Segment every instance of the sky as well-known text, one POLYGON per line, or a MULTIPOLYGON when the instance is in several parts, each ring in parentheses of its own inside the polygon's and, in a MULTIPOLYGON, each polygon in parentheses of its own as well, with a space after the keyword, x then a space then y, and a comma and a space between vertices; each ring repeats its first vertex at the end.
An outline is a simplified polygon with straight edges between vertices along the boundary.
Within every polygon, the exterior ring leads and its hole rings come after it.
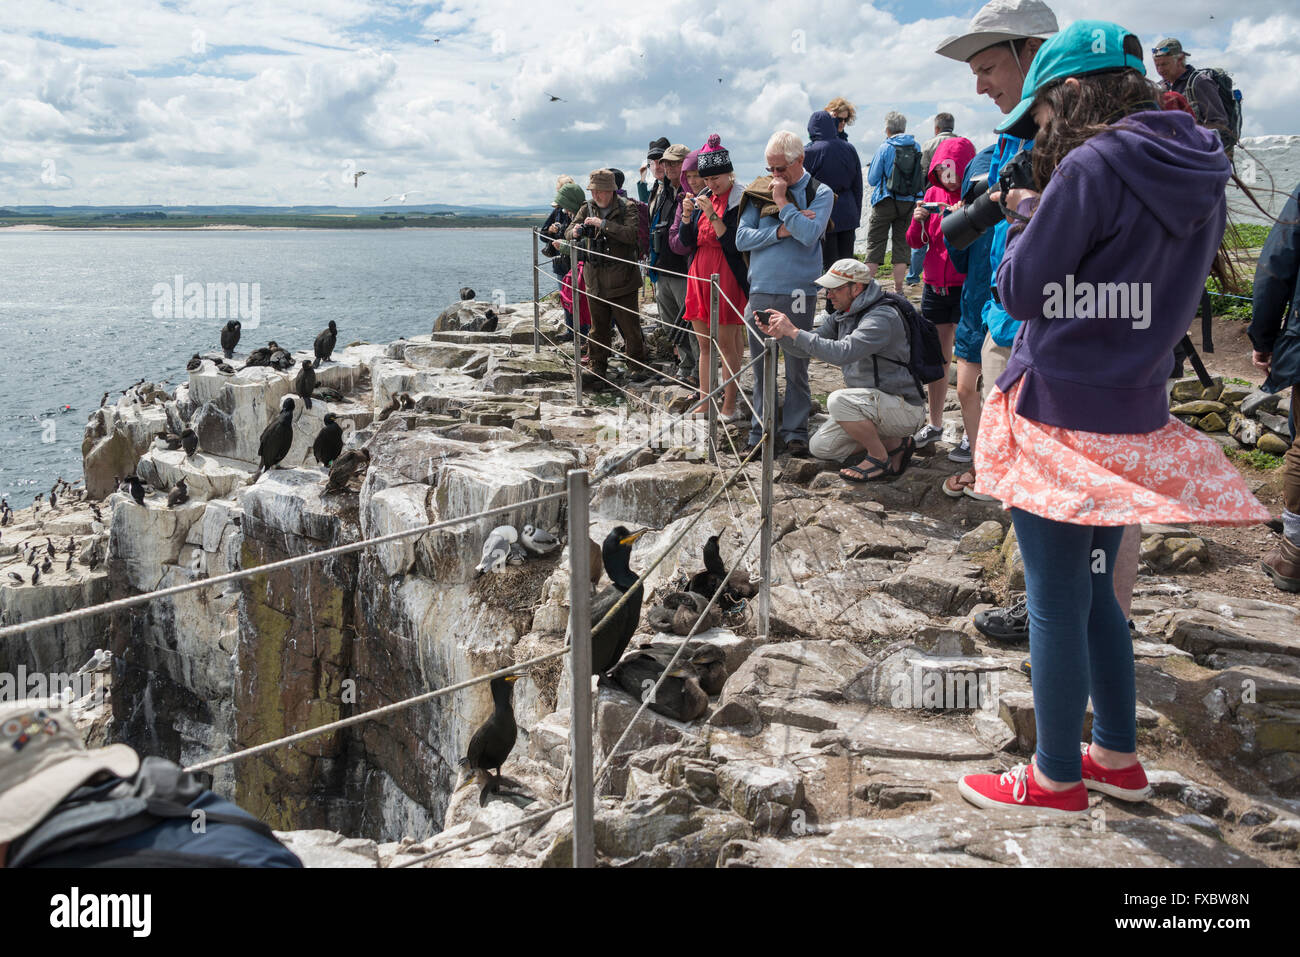
MULTIPOLYGON (((932 134, 932 114, 946 109, 978 147, 991 142, 1000 113, 976 89, 968 67, 932 53, 945 36, 963 32, 980 3, 957 0, 833 0, 736 2, 719 8, 681 0, 631 4, 579 1, 545 5, 514 0, 426 3, 403 0, 135 0, 75 3, 52 0, 7 0, 0 22, 0 205, 293 204, 363 205, 432 203, 537 206, 552 200, 556 174, 568 173, 582 182, 593 167, 618 166, 635 176, 649 141, 662 135, 693 148, 719 132, 742 181, 761 172, 763 147, 773 130, 792 129, 805 138, 809 115, 837 95, 855 103, 859 117, 848 132, 865 165, 883 137, 883 114, 898 109, 921 140, 932 134)), ((1060 23, 1103 15, 1136 32, 1148 48, 1161 33, 1180 37, 1193 64, 1231 70, 1244 96, 1244 134, 1300 133, 1300 10, 1292 0, 1111 0, 1105 3, 1052 2, 1060 23)))

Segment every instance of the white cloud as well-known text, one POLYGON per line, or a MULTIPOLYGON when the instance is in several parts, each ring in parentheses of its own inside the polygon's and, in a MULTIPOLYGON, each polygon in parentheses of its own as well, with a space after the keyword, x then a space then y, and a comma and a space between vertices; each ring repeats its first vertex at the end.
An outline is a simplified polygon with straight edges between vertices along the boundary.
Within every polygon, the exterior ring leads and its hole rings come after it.
MULTIPOLYGON (((778 127, 804 131, 809 113, 837 94, 856 102, 860 115, 850 137, 865 163, 880 141, 883 113, 899 108, 922 138, 930 115, 944 108, 979 146, 990 142, 999 115, 987 99, 976 96, 970 69, 931 52, 942 38, 963 28, 977 2, 900 3, 817 0, 798 6, 764 0, 717 9, 681 0, 621 5, 575 0, 561 8, 508 0, 422 5, 400 0, 134 0, 127 15, 107 5, 78 6, 63 0, 35 0, 9 6, 0 36, 0 203, 141 203, 167 196, 186 203, 378 203, 386 195, 419 188, 424 202, 542 204, 549 200, 556 172, 580 176, 600 165, 617 165, 635 175, 647 142, 661 134, 694 147, 718 131, 742 178, 758 173, 766 138, 778 127), (42 161, 53 159, 67 178, 42 179, 42 161), (355 167, 371 171, 356 190, 344 174, 355 167)), ((1259 0, 1235 17, 1217 0, 1116 1, 1104 12, 1151 41, 1161 32, 1180 36, 1196 64, 1230 68, 1244 93, 1246 133, 1292 132, 1300 79, 1300 20, 1291 1, 1259 0)), ((1098 14, 1093 0, 1054 2, 1060 21, 1098 14)))

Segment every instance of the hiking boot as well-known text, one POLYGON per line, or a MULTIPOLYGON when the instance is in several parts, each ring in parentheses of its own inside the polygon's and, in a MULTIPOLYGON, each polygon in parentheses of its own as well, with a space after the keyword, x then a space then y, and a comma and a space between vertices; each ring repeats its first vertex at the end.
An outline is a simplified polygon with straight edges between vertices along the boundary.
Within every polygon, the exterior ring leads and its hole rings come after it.
POLYGON ((975 627, 984 635, 1000 642, 1018 644, 1027 642, 1029 638, 1029 624, 1026 599, 1022 597, 1008 608, 996 608, 977 613, 974 617, 975 627))
POLYGON ((928 446, 942 437, 943 432, 941 428, 928 424, 915 434, 914 438, 917 448, 923 448, 928 446))
POLYGON ((963 776, 958 783, 959 792, 967 801, 981 808, 1027 807, 1054 811, 1060 814, 1073 816, 1087 813, 1089 805, 1087 789, 1083 781, 1064 791, 1053 791, 1042 788, 1035 781, 1033 764, 1021 764, 1002 774, 971 774, 963 776))
POLYGON ((1286 538, 1282 538, 1279 546, 1267 555, 1261 563, 1261 567, 1272 579, 1278 589, 1293 593, 1300 592, 1300 547, 1292 543, 1286 538))
POLYGON ((1090 756, 1090 745, 1083 745, 1082 778, 1086 788, 1122 800, 1134 802, 1149 800, 1153 793, 1142 765, 1138 762, 1126 768, 1115 770, 1105 768, 1095 762, 1090 756))

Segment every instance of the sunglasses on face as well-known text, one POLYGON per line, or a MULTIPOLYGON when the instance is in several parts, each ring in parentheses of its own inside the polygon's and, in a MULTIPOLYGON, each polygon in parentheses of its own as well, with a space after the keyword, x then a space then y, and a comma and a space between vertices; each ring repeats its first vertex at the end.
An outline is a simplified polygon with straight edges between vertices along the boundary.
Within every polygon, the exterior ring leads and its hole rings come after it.
POLYGON ((766 170, 771 173, 783 173, 789 168, 787 164, 782 166, 770 167, 766 167, 766 170))

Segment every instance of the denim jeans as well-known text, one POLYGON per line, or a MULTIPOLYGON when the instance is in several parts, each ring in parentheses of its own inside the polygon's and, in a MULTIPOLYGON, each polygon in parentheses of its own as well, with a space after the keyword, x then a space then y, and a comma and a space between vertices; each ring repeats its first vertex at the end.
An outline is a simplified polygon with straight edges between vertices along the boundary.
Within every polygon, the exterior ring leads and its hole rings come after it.
POLYGON ((1049 520, 1013 507, 1011 514, 1024 564, 1030 632, 1030 654, 1037 737, 1036 764, 1046 777, 1063 784, 1081 781, 1080 745, 1087 702, 1091 698, 1093 710, 1092 741, 1102 747, 1124 753, 1136 751, 1136 695, 1133 651, 1127 621, 1115 597, 1112 579, 1116 555, 1125 528, 1075 525, 1049 520))
MULTIPOLYGON (((808 441, 807 423, 811 410, 811 398, 808 373, 809 359, 794 357, 779 349, 778 354, 785 367, 785 392, 777 425, 781 439, 787 443, 793 440, 808 441)), ((747 322, 752 322, 755 309, 772 309, 786 314, 798 329, 812 330, 816 297, 815 292, 800 296, 803 308, 799 310, 795 309, 796 297, 792 295, 779 295, 756 292, 750 294, 745 314, 747 322)), ((752 400, 754 411, 748 441, 752 444, 758 442, 762 436, 764 357, 765 339, 759 339, 751 330, 748 335, 751 357, 758 360, 753 368, 754 381, 752 400)))
POLYGON ((909 270, 905 278, 905 282, 916 282, 920 280, 923 266, 928 247, 923 245, 920 249, 912 250, 909 270))

